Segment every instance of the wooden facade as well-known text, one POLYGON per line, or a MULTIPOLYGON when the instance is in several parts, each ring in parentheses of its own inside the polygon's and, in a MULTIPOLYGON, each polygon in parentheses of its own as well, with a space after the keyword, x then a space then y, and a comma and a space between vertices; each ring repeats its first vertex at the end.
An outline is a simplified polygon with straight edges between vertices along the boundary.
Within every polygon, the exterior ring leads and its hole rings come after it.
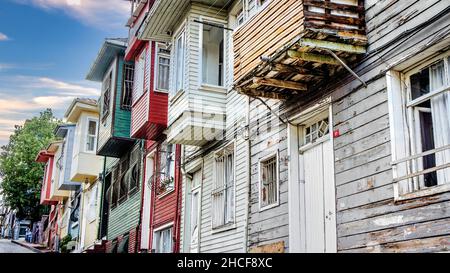
POLYGON ((448 224, 449 219, 446 213, 446 192, 435 190, 427 196, 415 195, 403 200, 397 198, 392 162, 396 159, 393 153, 394 147, 392 141, 396 133, 390 112, 390 92, 392 70, 402 72, 438 54, 444 53, 449 47, 448 24, 443 23, 449 18, 448 5, 441 1, 408 3, 400 1, 364 1, 368 50, 362 60, 351 63, 354 71, 364 83, 349 74, 337 77, 327 76, 328 82, 307 95, 281 100, 262 99, 278 116, 272 116, 272 134, 260 119, 269 113, 267 106, 257 99, 252 99, 251 109, 265 108, 265 112, 254 110, 253 131, 257 136, 252 142, 252 195, 248 242, 250 251, 264 251, 280 243, 284 246, 284 251, 295 252, 306 252, 309 248, 304 244, 308 239, 307 227, 297 220, 308 215, 307 209, 303 209, 308 181, 304 182, 302 173, 298 173, 298 149, 302 146, 298 142, 298 133, 305 122, 300 120, 302 116, 306 123, 322 110, 331 108, 331 137, 333 146, 335 198, 331 197, 336 206, 336 252, 432 252, 447 251, 449 247, 447 230, 439 228, 448 224), (272 210, 260 212, 256 205, 258 201, 257 162, 267 151, 267 147, 272 145, 279 152, 280 205, 272 210), (404 18, 407 13, 414 13, 413 17, 404 18), (279 122, 280 116, 285 123, 279 122))

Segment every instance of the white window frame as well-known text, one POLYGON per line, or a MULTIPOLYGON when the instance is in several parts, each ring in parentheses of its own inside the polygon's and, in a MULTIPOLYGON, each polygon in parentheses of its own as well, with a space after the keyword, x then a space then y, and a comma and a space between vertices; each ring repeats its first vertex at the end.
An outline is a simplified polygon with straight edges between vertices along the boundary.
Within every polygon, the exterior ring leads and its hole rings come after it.
MULTIPOLYGON (((221 153, 228 149, 232 146, 233 148, 233 190, 232 188, 233 194, 233 202, 232 221, 227 223, 226 219, 224 224, 220 226, 214 227, 214 223, 211 217, 211 229, 213 234, 223 232, 232 229, 236 228, 236 153, 237 155, 236 144, 234 140, 225 146, 225 147, 214 152, 213 160, 213 179, 215 179, 217 174, 216 163, 215 158, 221 153)), ((213 212, 213 194, 211 191, 211 214, 216 212, 213 212)), ((227 207, 226 199, 224 205, 224 214, 227 207)), ((213 180, 213 188, 215 183, 213 180)), ((224 163, 224 167, 226 167, 225 165, 224 163)))
POLYGON ((97 216, 98 196, 98 186, 96 183, 91 190, 89 198, 88 215, 87 219, 89 224, 97 220, 97 216))
MULTIPOLYGON (((189 205, 190 207, 190 214, 187 216, 190 217, 189 222, 189 243, 188 241, 189 248, 189 252, 191 251, 190 247, 192 244, 192 236, 194 232, 192 228, 192 221, 194 217, 198 220, 196 233, 197 235, 197 250, 199 250, 200 242, 201 217, 202 199, 202 181, 201 176, 200 178, 200 183, 197 185, 193 187, 194 183, 193 176, 190 182, 191 184, 190 194, 188 199, 190 203, 189 205), (198 198, 197 211, 194 211, 192 205, 192 197, 194 194, 198 194, 198 198)), ((200 172, 200 176, 202 175, 202 169, 200 169, 193 173, 200 172)))
POLYGON ((186 36, 185 25, 183 24, 180 29, 174 37, 173 46, 173 56, 174 56, 172 64, 171 64, 173 76, 172 87, 169 93, 170 97, 174 98, 178 96, 176 95, 184 90, 184 86, 186 66, 186 55, 187 49, 186 44, 186 36), (178 67, 179 57, 180 53, 178 49, 178 42, 180 38, 182 42, 182 55, 181 59, 182 65, 178 67))
MULTIPOLYGON (((236 31, 247 24, 251 19, 265 9, 272 0, 266 0, 265 3, 261 4, 261 0, 253 0, 257 2, 256 3, 255 11, 251 14, 250 15, 249 9, 249 5, 248 0, 241 0, 243 12, 243 22, 242 24, 236 24, 235 30, 233 31, 236 31)), ((236 23, 237 23, 238 15, 240 15, 240 13, 236 15, 236 23)))
POLYGON ((156 43, 155 61, 154 78, 154 90, 158 92, 167 93, 169 93, 170 87, 170 76, 172 65, 171 55, 170 54, 160 53, 159 50, 161 48, 167 48, 165 44, 161 43, 156 43), (159 59, 160 57, 167 58, 169 61, 169 72, 168 85, 169 85, 167 90, 159 88, 159 59))
POLYGON ((86 130, 84 142, 84 152, 89 153, 96 153, 97 149, 98 135, 98 129, 99 123, 97 119, 88 117, 87 119, 86 126, 86 130), (94 136, 94 148, 92 151, 88 150, 87 146, 89 137, 93 135, 89 135, 89 124, 91 121, 96 123, 96 132, 94 136))
POLYGON ((259 210, 260 212, 271 209, 280 205, 280 178, 279 174, 280 172, 279 155, 279 151, 276 151, 264 157, 260 158, 260 159, 258 163, 258 190, 259 210), (277 200, 275 203, 264 206, 262 204, 262 200, 261 196, 262 192, 262 172, 263 162, 267 161, 275 156, 276 164, 276 180, 277 189, 276 196, 277 200))
POLYGON ((147 48, 144 48, 138 58, 138 62, 136 63, 139 65, 135 65, 135 69, 134 74, 135 72, 134 86, 137 86, 133 89, 132 93, 137 93, 132 95, 132 104, 134 104, 146 93, 145 86, 145 78, 147 66, 147 54, 151 54, 151 49, 147 50, 147 48))
MULTIPOLYGON (((446 91, 450 91, 450 77, 449 73, 450 61, 450 51, 425 61, 421 60, 416 63, 414 67, 400 72, 393 70, 386 73, 389 109, 390 125, 393 173, 394 180, 416 172, 415 168, 411 166, 410 161, 400 162, 405 159, 413 156, 417 154, 416 127, 414 123, 414 109, 408 110, 408 106, 417 105, 427 100, 436 94, 442 93, 446 91), (441 89, 433 91, 414 100, 411 100, 410 86, 410 77, 421 70, 439 61, 444 59, 445 73, 447 80, 447 86, 441 89)), ((450 183, 446 183, 430 187, 426 187, 415 189, 411 178, 394 182, 394 199, 397 201, 407 200, 431 195, 444 192, 450 191, 450 183)), ((417 161, 422 161, 418 157, 417 161)), ((418 175, 416 179, 420 180, 418 175)))
POLYGON ((171 245, 170 244, 171 252, 168 253, 173 253, 173 248, 174 246, 173 241, 174 223, 173 222, 166 224, 157 228, 153 231, 152 245, 152 249, 153 249, 155 253, 163 253, 156 250, 159 249, 161 236, 160 235, 163 231, 170 229, 171 230, 170 234, 171 241, 170 239, 171 245), (158 234, 159 232, 159 235, 156 235, 158 234))
MULTIPOLYGON (((225 29, 223 29, 223 51, 224 57, 223 55, 222 76, 222 85, 216 85, 203 82, 203 34, 204 24, 199 23, 200 27, 199 34, 200 38, 199 39, 199 46, 200 50, 199 55, 199 85, 205 89, 209 90, 212 89, 226 89, 227 65, 227 60, 229 52, 227 50, 228 36, 225 29)), ((199 21, 214 24, 226 28, 228 22, 224 21, 211 18, 200 17, 199 21)))

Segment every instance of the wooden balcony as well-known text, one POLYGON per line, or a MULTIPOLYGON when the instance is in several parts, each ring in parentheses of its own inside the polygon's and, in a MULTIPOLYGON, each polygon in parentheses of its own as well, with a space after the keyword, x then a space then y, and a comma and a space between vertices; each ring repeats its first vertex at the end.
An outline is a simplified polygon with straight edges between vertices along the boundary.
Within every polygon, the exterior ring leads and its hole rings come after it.
POLYGON ((255 97, 263 97, 277 99, 286 99, 293 95, 306 94, 311 87, 323 84, 326 79, 331 79, 345 70, 339 59, 350 66, 358 60, 366 51, 367 39, 365 35, 364 1, 360 0, 286 0, 284 1, 271 1, 266 7, 235 31, 234 40, 235 59, 234 68, 234 84, 238 92, 255 97))

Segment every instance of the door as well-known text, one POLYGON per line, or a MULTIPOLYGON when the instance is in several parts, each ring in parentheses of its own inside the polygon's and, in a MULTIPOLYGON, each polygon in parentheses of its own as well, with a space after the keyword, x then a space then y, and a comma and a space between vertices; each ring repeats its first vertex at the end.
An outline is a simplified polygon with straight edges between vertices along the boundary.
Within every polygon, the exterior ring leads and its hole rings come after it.
POLYGON ((201 193, 201 183, 202 175, 201 171, 198 171, 193 174, 192 182, 192 188, 190 196, 190 205, 191 209, 190 218, 190 253, 199 253, 199 239, 200 217, 201 193))
POLYGON ((320 253, 329 252, 336 252, 336 218, 334 170, 334 157, 329 125, 329 118, 325 117, 300 128, 300 143, 304 145, 300 149, 300 167, 302 171, 304 184, 304 206, 305 248, 306 252, 320 253))

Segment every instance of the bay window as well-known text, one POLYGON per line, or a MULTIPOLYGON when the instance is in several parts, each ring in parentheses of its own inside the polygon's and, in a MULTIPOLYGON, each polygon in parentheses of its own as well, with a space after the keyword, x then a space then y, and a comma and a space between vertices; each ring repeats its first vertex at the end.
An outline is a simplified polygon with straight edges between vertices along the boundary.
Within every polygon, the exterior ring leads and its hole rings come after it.
POLYGON ((133 103, 136 103, 139 99, 144 93, 145 76, 146 58, 147 51, 144 49, 138 58, 138 59, 135 64, 134 78, 133 93, 133 103))

